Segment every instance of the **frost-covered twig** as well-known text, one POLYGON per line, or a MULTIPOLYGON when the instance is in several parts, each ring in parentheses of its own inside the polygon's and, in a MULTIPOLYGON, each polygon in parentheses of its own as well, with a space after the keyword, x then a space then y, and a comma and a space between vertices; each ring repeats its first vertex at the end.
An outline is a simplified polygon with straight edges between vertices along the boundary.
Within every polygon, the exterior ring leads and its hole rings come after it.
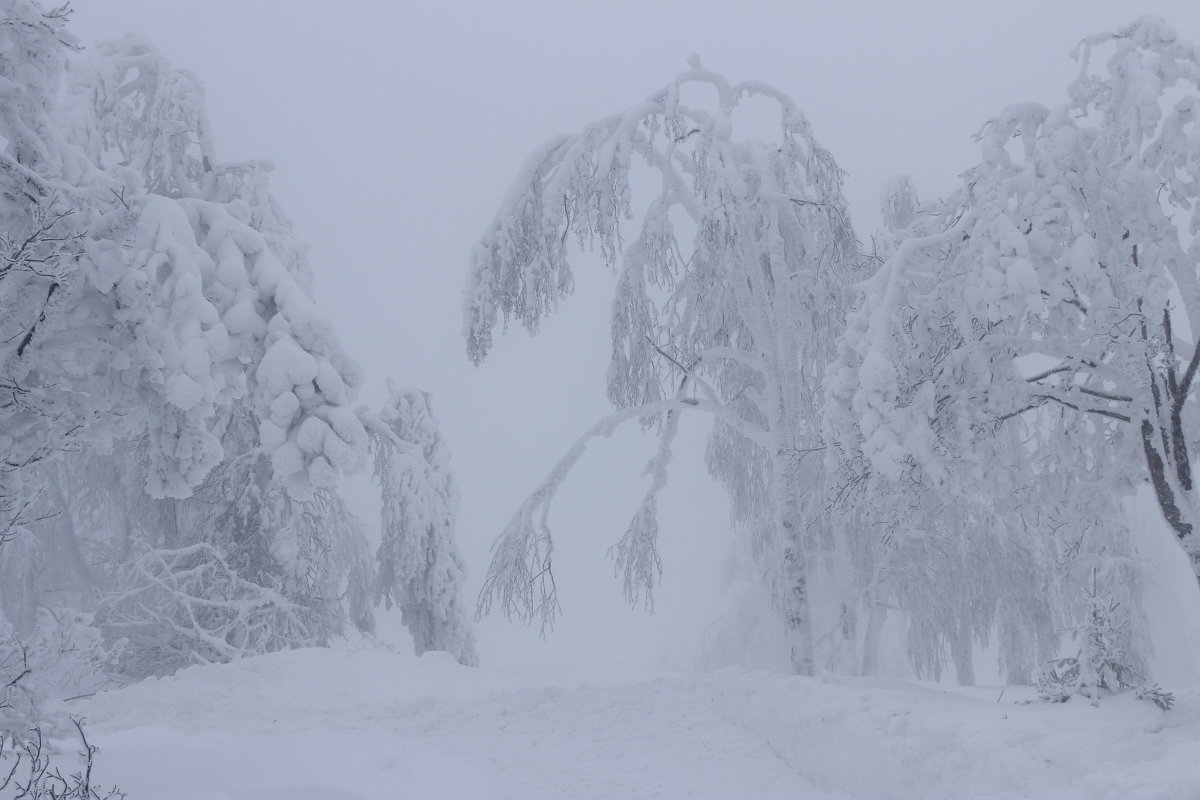
POLYGON ((55 765, 45 744, 41 726, 36 726, 29 731, 30 735, 22 739, 0 737, 0 791, 11 790, 16 793, 10 796, 15 800, 123 800, 125 794, 115 786, 105 791, 94 785, 93 776, 98 748, 88 741, 81 718, 72 717, 71 721, 81 744, 80 758, 82 763, 77 771, 64 776, 60 766, 55 765), (4 762, 9 759, 13 761, 6 774, 3 769, 4 762))

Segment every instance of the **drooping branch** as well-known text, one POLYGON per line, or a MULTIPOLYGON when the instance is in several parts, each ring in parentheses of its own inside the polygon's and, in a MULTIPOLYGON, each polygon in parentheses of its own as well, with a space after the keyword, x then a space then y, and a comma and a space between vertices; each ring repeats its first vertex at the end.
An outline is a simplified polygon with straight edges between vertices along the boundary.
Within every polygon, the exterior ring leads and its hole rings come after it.
POLYGON ((477 603, 476 618, 486 616, 497 601, 508 618, 516 617, 527 623, 540 618, 543 633, 551 626, 560 610, 553 573, 553 556, 554 544, 548 521, 550 509, 559 488, 582 457, 592 439, 611 436, 616 429, 630 420, 673 412, 677 414, 688 409, 708 412, 730 425, 756 444, 768 446, 771 440, 764 428, 739 417, 726 407, 707 401, 679 396, 673 398, 621 409, 599 420, 581 435, 521 505, 493 546, 493 557, 477 603))
MULTIPOLYGON (((669 468, 673 455, 672 447, 678 431, 680 414, 677 410, 666 411, 666 421, 659 435, 658 447, 654 456, 647 465, 645 473, 651 475, 651 484, 621 540, 608 551, 608 555, 615 558, 614 575, 622 577, 625 597, 630 606, 643 600, 648 611, 653 609, 653 588, 662 571, 661 559, 657 549, 658 522, 657 515, 658 496, 667 485, 669 468)), ((686 375, 680 382, 675 397, 680 400, 684 399, 691 377, 686 375)))

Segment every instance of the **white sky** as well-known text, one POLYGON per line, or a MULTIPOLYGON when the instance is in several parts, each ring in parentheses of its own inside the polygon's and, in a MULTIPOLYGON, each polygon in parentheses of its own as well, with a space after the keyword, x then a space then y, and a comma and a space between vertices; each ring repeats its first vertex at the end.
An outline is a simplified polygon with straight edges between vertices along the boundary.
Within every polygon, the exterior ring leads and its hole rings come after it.
MULTIPOLYGON (((77 0, 74 30, 86 44, 130 32, 144 33, 174 62, 199 74, 207 89, 218 154, 224 161, 266 157, 278 164, 272 185, 312 251, 319 300, 370 377, 363 400, 378 403, 386 375, 431 391, 453 448, 463 496, 459 539, 470 566, 472 599, 486 567, 487 547, 522 498, 581 430, 605 412, 604 375, 608 351, 606 274, 582 269, 577 294, 534 342, 518 332, 503 339, 483 369, 470 367, 459 335, 461 294, 467 256, 525 157, 539 142, 642 99, 682 70, 690 53, 733 80, 760 79, 792 94, 847 174, 847 188, 860 238, 874 227, 879 186, 899 172, 912 173, 923 196, 944 193, 977 155, 971 136, 988 116, 1012 101, 1058 102, 1075 69, 1066 52, 1083 36, 1156 12, 1188 38, 1200 41, 1200 4, 1193 0, 1148 3, 1059 0, 988 2, 760 0, 481 0, 477 2, 258 0, 77 0)), ((493 663, 515 660, 618 658, 646 661, 668 651, 686 657, 720 608, 718 584, 726 525, 719 491, 704 479, 699 444, 678 455, 693 464, 674 480, 662 520, 665 574, 657 618, 625 612, 604 551, 621 536, 640 492, 634 479, 650 450, 632 433, 602 447, 560 497, 557 525, 564 620, 548 643, 497 620, 481 628, 483 657, 493 663)))

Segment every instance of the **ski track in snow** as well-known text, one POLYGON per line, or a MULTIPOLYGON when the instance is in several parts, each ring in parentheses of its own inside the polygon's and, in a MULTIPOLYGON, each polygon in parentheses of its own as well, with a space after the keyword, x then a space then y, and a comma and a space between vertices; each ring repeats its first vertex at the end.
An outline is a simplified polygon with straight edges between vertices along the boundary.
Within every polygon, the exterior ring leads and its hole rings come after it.
POLYGON ((133 800, 369 800, 377 798, 710 798, 1069 798, 1200 797, 1200 692, 1184 692, 1169 715, 1128 697, 1108 698, 1098 710, 1078 701, 1062 705, 1016 704, 1029 690, 1008 689, 999 703, 994 689, 952 691, 905 681, 878 679, 807 679, 734 669, 708 674, 658 674, 612 665, 469 669, 436 652, 419 659, 381 649, 343 648, 279 653, 220 666, 200 667, 97 696, 68 710, 86 716, 94 743, 101 745, 100 780, 119 783, 133 800))

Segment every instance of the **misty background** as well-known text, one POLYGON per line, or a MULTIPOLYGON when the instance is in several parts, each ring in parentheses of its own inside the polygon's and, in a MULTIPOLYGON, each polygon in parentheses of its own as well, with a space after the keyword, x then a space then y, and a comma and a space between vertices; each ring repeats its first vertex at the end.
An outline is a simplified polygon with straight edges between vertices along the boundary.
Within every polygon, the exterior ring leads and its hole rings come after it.
MULTIPOLYGON (((1121 26, 1144 12, 1163 16, 1190 37, 1200 36, 1200 10, 1193 1, 941 3, 757 2, 351 2, 338 4, 273 0, 82 0, 72 26, 85 45, 131 32, 144 33, 176 64, 194 71, 204 84, 221 160, 271 159, 277 166, 271 186, 311 250, 318 302, 367 376, 359 400, 375 408, 383 400, 385 377, 429 391, 451 447, 462 497, 458 536, 468 567, 467 597, 473 602, 487 565, 490 543, 523 498, 583 430, 610 409, 604 396, 610 276, 596 258, 578 261, 576 292, 532 341, 519 329, 502 338, 482 368, 470 366, 461 337, 461 296, 468 254, 527 155, 542 141, 638 102, 684 69, 691 53, 732 80, 760 79, 792 95, 847 175, 845 187, 859 237, 867 242, 878 220, 878 189, 899 172, 911 173, 923 198, 946 193, 978 154, 971 135, 1006 103, 1057 100, 1078 66, 1066 54, 1084 35, 1121 26)), ((556 568, 564 617, 543 643, 536 631, 495 616, 479 625, 480 653, 487 664, 598 659, 690 667, 728 605, 720 590, 729 537, 724 498, 703 469, 703 420, 690 420, 661 509, 663 579, 654 616, 626 608, 604 551, 620 538, 641 494, 639 475, 653 445, 634 428, 594 445, 559 496, 552 521, 558 537, 556 568)), ((346 492, 359 514, 378 527, 365 474, 346 492)), ((396 640, 406 636, 398 624, 384 627, 396 640)))

